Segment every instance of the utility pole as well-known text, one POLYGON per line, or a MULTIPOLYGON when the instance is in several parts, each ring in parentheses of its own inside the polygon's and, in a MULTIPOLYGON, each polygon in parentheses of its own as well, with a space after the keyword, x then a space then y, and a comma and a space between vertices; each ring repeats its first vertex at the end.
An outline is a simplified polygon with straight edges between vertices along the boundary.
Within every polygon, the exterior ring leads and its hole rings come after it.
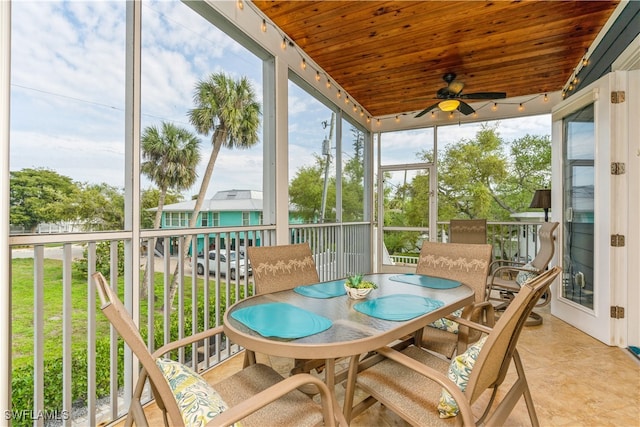
MULTIPOLYGON (((323 141, 322 150, 322 154, 326 157, 325 166, 324 184, 323 191, 321 209, 321 216, 320 223, 324 223, 329 179, 329 173, 331 161, 332 154, 331 153, 332 148, 331 143, 333 136, 334 127, 335 123, 335 112, 332 112, 330 124, 330 130, 328 140, 327 138, 323 141)), ((327 128, 327 121, 322 122, 323 128, 327 128)))

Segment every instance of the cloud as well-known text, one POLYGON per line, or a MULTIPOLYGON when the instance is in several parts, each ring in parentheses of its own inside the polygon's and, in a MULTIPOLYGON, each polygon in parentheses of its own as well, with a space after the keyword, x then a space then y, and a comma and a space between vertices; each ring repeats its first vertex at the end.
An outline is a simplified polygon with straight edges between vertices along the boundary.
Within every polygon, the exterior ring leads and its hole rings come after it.
MULTIPOLYGON (((55 170, 80 182, 103 183, 122 186, 124 181, 126 69, 126 30, 125 26, 126 2, 97 1, 43 2, 17 1, 12 3, 12 105, 10 142, 11 170, 27 167, 43 167, 55 170)), ((142 9, 142 128, 168 121, 194 132, 187 115, 193 104, 194 85, 212 73, 222 71, 236 78, 246 76, 253 85, 259 102, 263 96, 262 62, 180 1, 144 1, 142 9)), ((331 110, 293 82, 289 82, 289 174, 291 179, 300 167, 315 164, 315 155, 322 155, 322 143, 331 130, 322 123, 331 121, 331 110)), ((231 188, 261 189, 262 185, 262 143, 249 150, 239 151, 221 150, 208 194, 231 188)), ((432 145, 432 130, 428 129, 384 134, 382 150, 385 164, 416 162, 415 153, 432 145)), ((550 133, 550 117, 545 115, 500 123, 499 130, 504 139, 511 140, 528 133, 537 135, 550 133)), ((439 128, 439 146, 474 137, 480 124, 473 126, 451 126, 439 128)), ((203 146, 202 160, 198 170, 201 177, 210 153, 210 136, 199 135, 203 146)), ((344 125, 345 144, 350 144, 350 125, 344 125)), ((149 184, 143 176, 143 188, 149 184)))

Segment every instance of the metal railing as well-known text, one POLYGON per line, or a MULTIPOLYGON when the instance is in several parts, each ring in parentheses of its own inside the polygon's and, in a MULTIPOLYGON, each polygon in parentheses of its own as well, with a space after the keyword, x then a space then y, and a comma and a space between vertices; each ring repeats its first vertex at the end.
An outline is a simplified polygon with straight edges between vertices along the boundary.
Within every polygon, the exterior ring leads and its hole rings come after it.
MULTIPOLYGON (((235 251, 241 256, 247 245, 268 245, 274 242, 275 226, 148 230, 141 231, 139 262, 125 263, 132 244, 130 232, 114 232, 73 234, 19 235, 10 237, 12 257, 32 259, 12 263, 13 291, 24 294, 13 297, 15 314, 22 314, 31 328, 30 336, 26 336, 18 318, 14 324, 12 365, 13 379, 12 406, 17 413, 45 414, 37 420, 13 420, 14 425, 48 424, 52 421, 66 425, 95 425, 116 420, 126 413, 132 387, 137 377, 137 367, 132 356, 100 311, 91 274, 96 271, 102 271, 137 321, 142 335, 151 351, 168 342, 222 324, 225 310, 239 299, 252 295, 253 285, 250 273, 224 276, 223 271, 231 272, 234 265, 230 255, 220 262, 220 250, 235 251), (210 249, 217 253, 215 264, 204 262, 210 249), (193 274, 200 259, 204 275, 193 274), (123 280, 131 272, 139 274, 138 278, 123 280), (59 383, 52 382, 51 378, 60 378, 59 383)), ((295 225, 290 226, 291 242, 309 242, 322 280, 336 279, 352 271, 365 272, 371 270, 370 223, 295 225)), ((211 342, 201 342, 171 356, 199 371, 207 370, 239 351, 238 347, 219 336, 211 342)))
MULTIPOLYGON (((528 262, 532 260, 538 252, 539 244, 537 237, 537 230, 543 224, 539 222, 487 222, 487 242, 493 246, 493 259, 507 259, 517 261, 528 262)), ((418 259, 418 253, 415 252, 410 254, 395 253, 390 255, 392 262, 399 265, 416 266, 418 259)), ((439 222, 437 226, 437 241, 445 242, 448 241, 449 231, 449 222, 439 222)))
MULTIPOLYGON (((137 263, 124 263, 132 244, 129 232, 29 235, 12 236, 10 240, 14 261, 12 271, 14 296, 14 347, 12 355, 14 410, 38 414, 54 413, 63 419, 63 425, 94 425, 118 420, 127 411, 131 388, 137 376, 137 366, 99 309, 91 276, 94 271, 103 271, 137 320, 143 337, 152 351, 165 343, 222 324, 225 310, 240 298, 252 295, 253 285, 250 273, 226 277, 220 272, 233 270, 233 262, 229 256, 220 262, 220 250, 241 254, 248 245, 269 245, 275 242, 275 226, 148 230, 141 231, 140 258, 137 263), (216 264, 206 263, 208 250, 216 251, 216 264), (192 274, 200 255, 204 275, 192 274), (124 280, 131 271, 140 274, 139 278, 124 280), (28 322, 27 328, 20 328, 20 322, 28 322), (148 296, 140 293, 145 284, 148 296), (28 261, 15 261, 20 258, 32 258, 28 261), (30 304, 27 309, 16 304, 30 304)), ((373 272, 372 259, 371 225, 367 223, 290 225, 290 243, 309 242, 314 255, 321 280, 333 280, 353 272, 373 272)), ((488 223, 488 240, 494 247, 494 257, 530 260, 538 250, 536 232, 541 223, 488 223)), ((209 369, 239 351, 239 347, 219 336, 210 342, 198 343, 171 356, 199 371, 209 369)), ((406 264, 417 263, 417 256, 395 255, 391 258, 406 264)), ((448 223, 440 223, 437 234, 446 240, 448 223)), ((36 424, 49 424, 41 419, 36 424)))

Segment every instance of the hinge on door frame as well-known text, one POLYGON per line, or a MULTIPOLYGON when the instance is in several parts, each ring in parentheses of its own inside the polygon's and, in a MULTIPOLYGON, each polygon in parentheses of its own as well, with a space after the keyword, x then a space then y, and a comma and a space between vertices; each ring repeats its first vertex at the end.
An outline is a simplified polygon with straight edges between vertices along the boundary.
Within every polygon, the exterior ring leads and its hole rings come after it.
POLYGON ((625 314, 624 311, 624 307, 618 306, 611 306, 610 309, 610 317, 614 319, 623 319, 625 314))
POLYGON ((623 103, 625 100, 625 92, 623 91, 612 91, 611 94, 611 102, 612 104, 616 104, 623 103))
POLYGON ((625 163, 623 162, 612 162, 611 165, 611 174, 614 175, 621 175, 625 174, 626 170, 625 163))
POLYGON ((614 247, 624 247, 625 245, 625 237, 624 235, 616 234, 612 234, 611 237, 611 246, 614 247))

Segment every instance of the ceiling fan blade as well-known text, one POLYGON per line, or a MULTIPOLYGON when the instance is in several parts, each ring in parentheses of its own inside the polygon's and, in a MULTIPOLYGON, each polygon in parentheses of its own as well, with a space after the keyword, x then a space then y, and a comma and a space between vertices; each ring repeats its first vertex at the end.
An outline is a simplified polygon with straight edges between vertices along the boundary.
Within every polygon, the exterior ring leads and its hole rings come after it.
POLYGON ((462 114, 466 115, 473 114, 475 111, 470 105, 462 101, 460 101, 460 106, 459 104, 458 109, 462 114))
POLYGON ((438 107, 438 103, 436 103, 425 109, 416 115, 415 118, 418 118, 422 116, 432 110, 438 107))
POLYGON ((461 94, 460 93, 459 98, 464 99, 499 99, 506 98, 506 93, 504 92, 479 92, 481 93, 461 94))

